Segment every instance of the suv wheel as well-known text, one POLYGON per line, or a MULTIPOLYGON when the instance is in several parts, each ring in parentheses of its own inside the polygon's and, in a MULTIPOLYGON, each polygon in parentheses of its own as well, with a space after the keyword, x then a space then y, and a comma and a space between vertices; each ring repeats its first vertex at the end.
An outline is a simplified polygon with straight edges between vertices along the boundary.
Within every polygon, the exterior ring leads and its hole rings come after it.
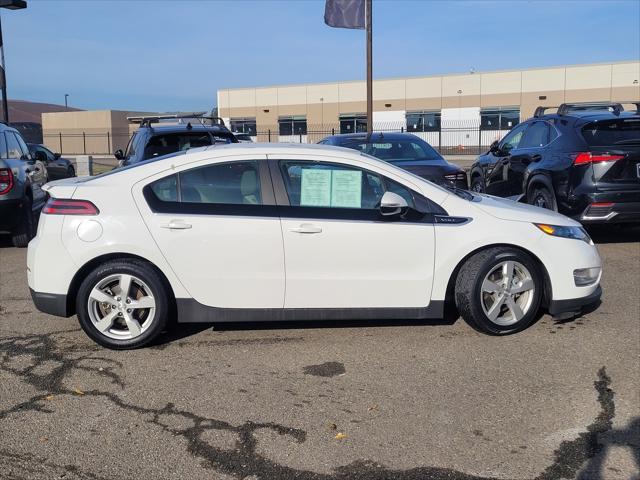
POLYGON ((81 327, 89 337, 101 345, 113 349, 128 349, 140 347, 149 344, 163 331, 167 323, 169 312, 168 300, 170 293, 165 281, 148 262, 135 260, 123 259, 108 262, 99 266, 88 275, 80 286, 76 300, 76 309, 81 327))
POLYGON ((478 175, 477 175, 472 178, 471 185, 471 191, 473 191, 479 193, 483 193, 484 191, 484 185, 480 176, 478 175))
POLYGON ((495 335, 501 335, 513 333, 523 330, 534 322, 541 302, 543 286, 542 276, 538 267, 534 260, 524 252, 510 248, 492 248, 475 254, 465 262, 456 279, 455 292, 456 305, 463 318, 473 327, 482 332, 495 335))
POLYGON ((527 197, 527 203, 538 207, 545 208, 550 210, 557 211, 557 205, 555 196, 553 192, 546 187, 541 185, 536 185, 531 187, 529 193, 527 197))
POLYGON ((22 248, 26 247, 35 234, 36 224, 36 219, 32 207, 32 201, 29 196, 24 198, 22 209, 22 217, 18 226, 12 234, 12 242, 15 247, 22 248))

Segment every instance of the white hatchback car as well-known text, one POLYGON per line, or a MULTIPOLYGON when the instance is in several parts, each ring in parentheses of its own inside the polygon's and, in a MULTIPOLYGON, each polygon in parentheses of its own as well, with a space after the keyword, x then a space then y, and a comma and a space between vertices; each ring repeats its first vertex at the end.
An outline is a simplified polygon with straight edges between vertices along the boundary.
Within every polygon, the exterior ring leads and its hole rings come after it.
POLYGON ((42 213, 36 238, 28 245, 28 280, 34 303, 43 312, 61 316, 77 314, 83 330, 100 345, 121 350, 149 344, 177 314, 177 322, 222 322, 278 320, 421 319, 442 317, 446 300, 454 300, 462 316, 474 327, 491 335, 518 332, 534 322, 542 305, 554 316, 574 312, 600 298, 601 261, 593 242, 578 223, 554 212, 489 196, 446 190, 388 163, 354 151, 337 147, 266 144, 238 144, 193 150, 145 162, 91 178, 65 179, 44 186, 51 198, 42 213))

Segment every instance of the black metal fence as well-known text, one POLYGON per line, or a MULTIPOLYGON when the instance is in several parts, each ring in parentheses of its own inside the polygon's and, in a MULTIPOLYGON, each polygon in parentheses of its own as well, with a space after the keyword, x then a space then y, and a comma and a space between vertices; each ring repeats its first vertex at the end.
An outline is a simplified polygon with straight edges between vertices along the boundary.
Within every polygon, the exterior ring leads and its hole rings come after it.
MULTIPOLYGON (((374 122, 374 133, 406 132, 414 134, 426 141, 444 155, 476 155, 487 150, 492 142, 504 136, 508 130, 482 129, 479 121, 449 121, 437 127, 417 129, 403 122, 374 122)), ((83 130, 52 132, 46 132, 43 136, 44 143, 51 149, 62 154, 73 155, 85 154, 100 155, 112 155, 116 149, 125 149, 131 135, 129 131, 101 131, 88 129, 83 130)), ((253 141, 274 143, 281 142, 308 144, 317 143, 328 136, 343 133, 355 133, 339 123, 320 125, 308 125, 293 132, 289 131, 283 132, 278 125, 262 127, 257 131, 249 132, 253 141)), ((362 130, 362 125, 357 125, 358 130, 362 130)))

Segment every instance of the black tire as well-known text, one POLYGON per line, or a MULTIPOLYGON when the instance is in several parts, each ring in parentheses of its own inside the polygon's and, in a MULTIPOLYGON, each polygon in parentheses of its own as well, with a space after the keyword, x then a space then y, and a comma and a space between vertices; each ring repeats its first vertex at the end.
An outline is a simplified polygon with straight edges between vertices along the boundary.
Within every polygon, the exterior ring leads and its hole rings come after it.
POLYGON ((80 286, 76 299, 76 311, 80 325, 87 335, 97 343, 105 347, 116 350, 134 349, 148 345, 165 329, 171 312, 172 293, 170 287, 165 280, 149 262, 133 259, 122 259, 109 261, 99 266, 89 273, 80 286), (88 303, 90 294, 93 288, 107 277, 118 274, 125 274, 132 275, 140 279, 148 286, 155 301, 155 310, 152 322, 139 336, 131 339, 115 339, 102 334, 94 325, 90 316, 88 303))
POLYGON ((74 167, 70 165, 67 170, 67 175, 70 179, 71 178, 76 176, 74 167))
POLYGON ((475 329, 481 332, 493 335, 503 335, 515 333, 526 329, 537 319, 543 292, 543 275, 535 260, 523 251, 508 247, 495 247, 477 253, 469 258, 464 264, 457 275, 455 287, 455 300, 458 310, 466 322, 475 329), (482 284, 486 276, 501 263, 509 260, 517 262, 526 267, 531 275, 534 287, 531 303, 528 309, 520 320, 509 325, 500 325, 489 319, 482 306, 482 284))
POLYGON ((30 240, 35 236, 36 228, 36 216, 33 211, 31 198, 26 196, 22 204, 22 214, 20 222, 12 234, 12 242, 14 247, 21 248, 27 247, 30 240))
POLYGON ((527 203, 536 206, 554 211, 557 211, 557 204, 555 196, 552 190, 543 185, 537 184, 530 187, 529 192, 527 196, 527 203))
POLYGON ((470 190, 479 193, 484 193, 485 189, 484 187, 484 183, 479 175, 472 176, 470 190))

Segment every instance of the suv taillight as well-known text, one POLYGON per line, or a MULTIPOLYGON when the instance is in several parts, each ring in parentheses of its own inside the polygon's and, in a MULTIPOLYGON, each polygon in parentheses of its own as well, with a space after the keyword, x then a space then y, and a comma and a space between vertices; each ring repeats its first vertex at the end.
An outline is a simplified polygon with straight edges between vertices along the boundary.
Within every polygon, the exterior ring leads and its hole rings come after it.
POLYGON ((50 198, 42 209, 42 214, 57 215, 95 215, 99 214, 99 210, 97 208, 92 202, 84 200, 58 199, 50 198))
POLYGON ((0 168, 0 195, 8 193, 13 187, 14 183, 14 179, 13 174, 11 169, 7 168, 0 168))
POLYGON ((614 161, 623 159, 625 155, 614 155, 606 153, 598 153, 594 154, 590 152, 584 152, 575 154, 573 164, 577 165, 593 163, 609 161, 614 161))

